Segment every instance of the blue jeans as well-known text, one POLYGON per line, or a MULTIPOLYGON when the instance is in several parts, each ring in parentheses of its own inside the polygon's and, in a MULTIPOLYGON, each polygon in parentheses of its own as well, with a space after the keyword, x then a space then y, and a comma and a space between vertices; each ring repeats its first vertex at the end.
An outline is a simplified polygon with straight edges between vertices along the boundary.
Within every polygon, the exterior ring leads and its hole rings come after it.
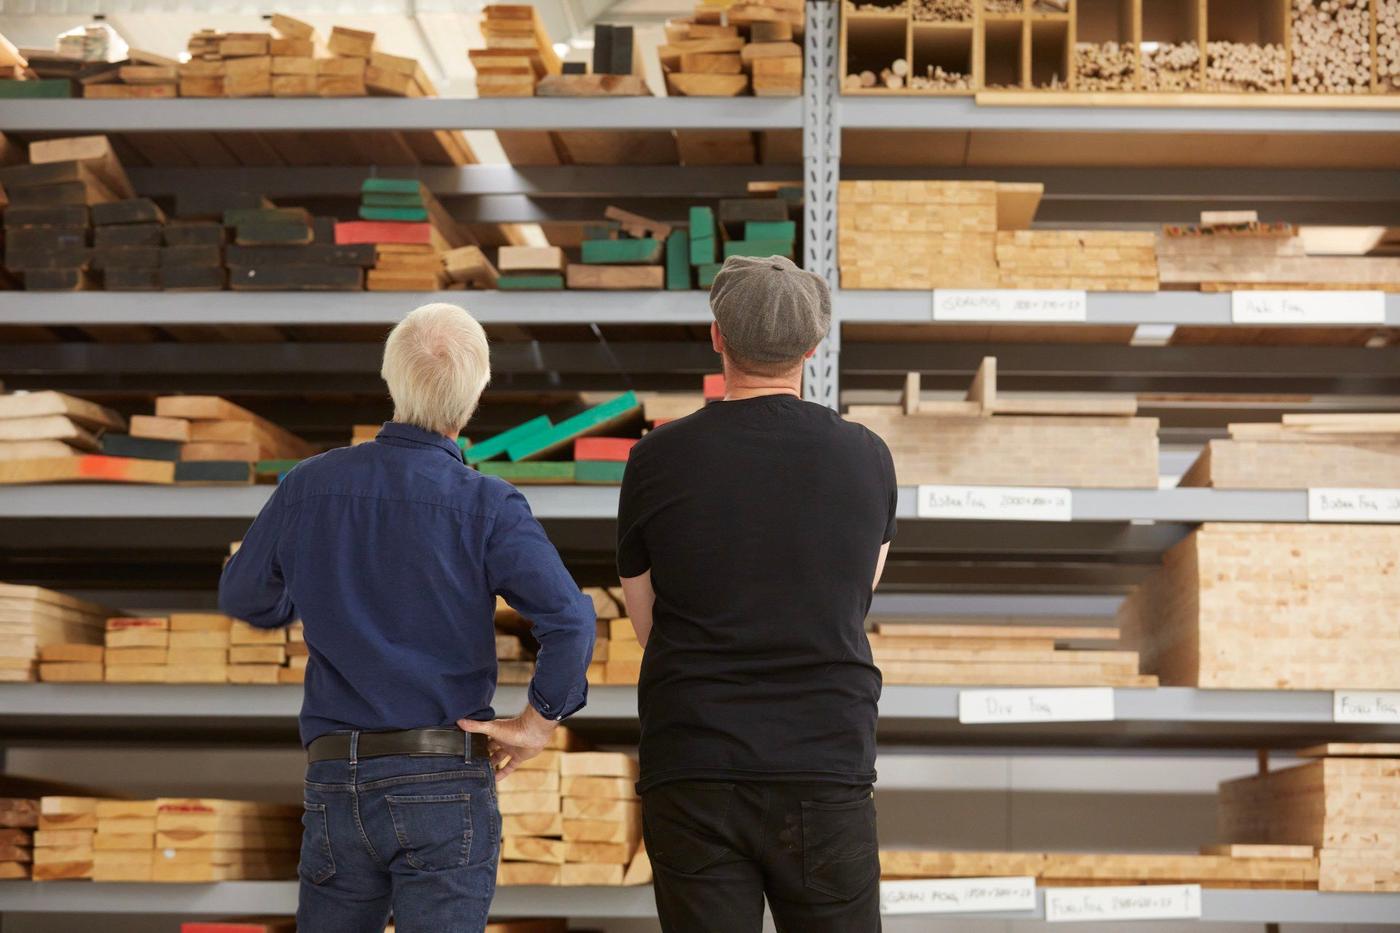
POLYGON ((297 925, 298 933, 382 933, 392 910, 398 933, 483 933, 495 888, 501 829, 494 776, 487 760, 438 756, 390 756, 309 763, 306 776, 297 925))

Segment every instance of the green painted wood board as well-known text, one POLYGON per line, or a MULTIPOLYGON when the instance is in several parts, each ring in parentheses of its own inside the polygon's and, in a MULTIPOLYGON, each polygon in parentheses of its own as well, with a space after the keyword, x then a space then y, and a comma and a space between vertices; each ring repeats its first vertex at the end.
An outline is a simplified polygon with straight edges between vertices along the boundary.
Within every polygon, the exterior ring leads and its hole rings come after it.
POLYGON ((387 221, 423 222, 429 219, 427 209, 420 207, 379 207, 362 205, 359 209, 359 217, 364 220, 387 221))
POLYGON ((796 230, 796 225, 794 221, 749 221, 745 223, 745 239, 749 241, 760 240, 770 240, 791 241, 795 240, 796 230))
POLYGON ((552 422, 547 416, 541 415, 535 418, 467 447, 464 452, 467 462, 475 464, 503 454, 509 445, 548 430, 552 427, 552 422))
POLYGON ((697 283, 700 288, 708 288, 712 286, 715 278, 722 267, 722 263, 709 263, 697 267, 697 283))
POLYGON ((774 255, 783 256, 791 259, 793 254, 793 241, 773 240, 746 240, 731 240, 724 244, 724 257, 728 258, 732 256, 766 257, 774 255))
POLYGON ((479 464, 477 468, 484 474, 495 476, 517 484, 550 484, 571 483, 575 481, 575 463, 571 461, 541 461, 519 462, 488 461, 479 464))
POLYGON ((576 482, 583 484, 598 484, 615 485, 621 483, 626 466, 626 462, 594 461, 577 461, 575 465, 574 478, 576 482))
POLYGON ((683 230, 673 230, 666 242, 666 289, 671 290, 687 290, 691 288, 690 249, 688 234, 683 230))
POLYGON ((620 426, 636 416, 640 409, 640 403, 633 392, 628 391, 610 400, 562 421, 549 430, 509 445, 506 452, 507 458, 512 461, 541 459, 569 444, 578 437, 593 434, 605 433, 612 428, 620 426))
POLYGON ((659 262, 662 257, 663 242, 652 238, 601 240, 584 240, 581 244, 581 261, 586 264, 650 264, 659 262))
POLYGON ((408 193, 419 194, 422 190, 421 182, 416 179, 374 178, 364 179, 360 190, 365 193, 383 193, 404 194, 408 193))
POLYGON ((564 288, 564 276, 559 274, 541 274, 539 275, 512 275, 499 277, 497 284, 498 290, 560 290, 564 288))
POLYGON ((361 196, 361 206, 384 207, 423 207, 423 198, 418 193, 389 193, 367 192, 361 196))

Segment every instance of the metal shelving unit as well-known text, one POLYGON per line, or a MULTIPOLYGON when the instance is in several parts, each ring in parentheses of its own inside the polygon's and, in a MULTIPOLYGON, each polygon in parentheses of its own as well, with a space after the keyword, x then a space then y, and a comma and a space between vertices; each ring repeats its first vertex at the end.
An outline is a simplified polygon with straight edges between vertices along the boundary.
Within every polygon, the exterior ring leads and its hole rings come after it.
MULTIPOLYGON (((297 882, 238 882, 209 885, 61 882, 0 885, 0 913, 236 914, 249 912, 294 913, 297 899, 297 882)), ((1202 896, 1202 921, 1266 923, 1283 920, 1291 924, 1336 923, 1388 923, 1400 916, 1400 895, 1336 893, 1298 891, 1205 889, 1202 896)), ((492 908, 492 916, 568 917, 585 919, 652 918, 656 916, 651 886, 560 888, 561 887, 499 887, 492 908)), ((966 914, 966 919, 1044 920, 1044 893, 1038 890, 1035 911, 966 914)), ((905 921, 917 923, 919 918, 910 916, 905 921)))

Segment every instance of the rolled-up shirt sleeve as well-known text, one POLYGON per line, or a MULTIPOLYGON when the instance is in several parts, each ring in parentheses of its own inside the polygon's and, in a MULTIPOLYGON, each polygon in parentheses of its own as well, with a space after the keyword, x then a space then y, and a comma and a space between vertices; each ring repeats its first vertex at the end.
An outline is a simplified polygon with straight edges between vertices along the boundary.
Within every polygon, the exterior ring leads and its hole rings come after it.
POLYGON ((511 489, 499 510, 487 541, 485 568, 493 594, 503 597, 509 605, 532 623, 532 633, 540 646, 528 695, 530 704, 547 719, 561 720, 580 710, 587 701, 587 670, 591 661, 597 632, 593 602, 579 590, 521 493, 511 489))
POLYGON ((277 551, 285 520, 285 499, 284 486, 279 484, 244 537, 237 551, 226 564, 221 575, 218 597, 220 612, 260 628, 274 628, 289 624, 297 618, 297 612, 285 582, 277 551))

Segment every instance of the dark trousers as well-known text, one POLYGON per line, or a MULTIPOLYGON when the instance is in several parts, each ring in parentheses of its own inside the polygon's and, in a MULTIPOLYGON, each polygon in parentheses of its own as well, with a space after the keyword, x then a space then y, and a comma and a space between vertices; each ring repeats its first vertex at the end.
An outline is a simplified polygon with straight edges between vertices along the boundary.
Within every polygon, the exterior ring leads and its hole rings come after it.
POLYGON ((298 933, 382 933, 392 909, 398 933, 482 933, 495 888, 500 832, 495 782, 489 761, 464 757, 396 756, 314 762, 307 769, 297 925, 298 933))
POLYGON ((643 794, 644 837, 655 875, 655 894, 663 931, 669 933, 756 933, 761 930, 765 896, 780 933, 872 933, 879 930, 879 860, 872 787, 825 783, 751 782, 732 783, 687 781, 659 785, 643 794))

